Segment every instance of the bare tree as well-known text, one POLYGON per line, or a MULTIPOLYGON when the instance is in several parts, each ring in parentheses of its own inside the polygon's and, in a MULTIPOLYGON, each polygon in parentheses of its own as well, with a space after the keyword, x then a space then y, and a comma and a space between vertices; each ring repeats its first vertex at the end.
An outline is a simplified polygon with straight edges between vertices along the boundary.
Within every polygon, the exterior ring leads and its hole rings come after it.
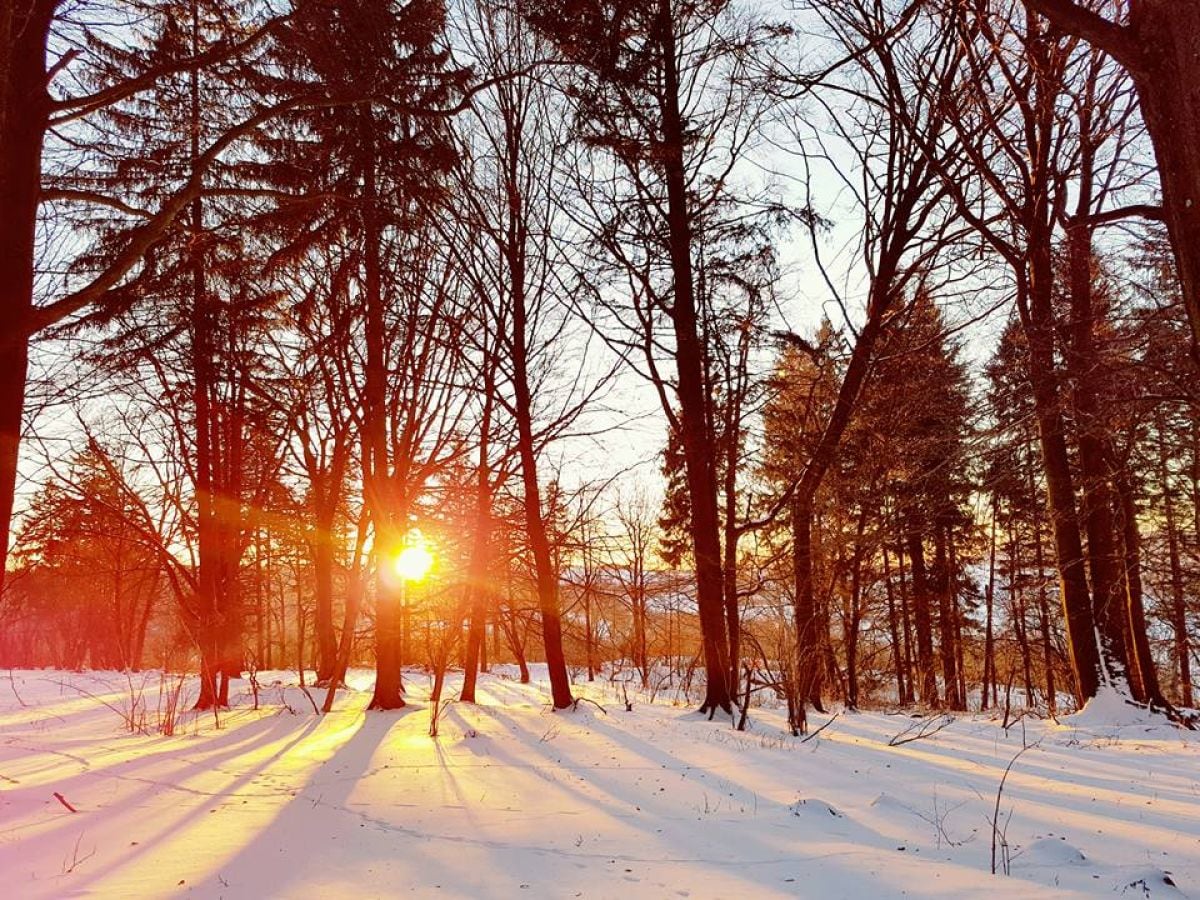
MULTIPOLYGON (((862 324, 847 323, 854 337, 845 368, 814 445, 798 464, 782 500, 791 507, 793 529, 798 676, 802 700, 820 705, 818 665, 819 621, 814 594, 811 536, 815 497, 835 457, 869 374, 880 337, 918 289, 930 290, 932 271, 954 236, 946 193, 937 164, 926 155, 926 148, 936 146, 943 167, 956 167, 945 104, 960 62, 955 37, 924 28, 905 9, 854 0, 815 6, 831 36, 837 56, 850 61, 814 77, 793 72, 788 80, 824 112, 815 128, 801 111, 793 126, 803 152, 818 160, 828 160, 834 175, 852 196, 863 223, 859 260, 869 274, 862 324), (838 162, 848 154, 850 165, 838 162)), ((923 686, 923 700, 936 701, 931 665, 923 686)), ((816 237, 819 222, 811 220, 818 266, 821 262, 816 237)), ((834 298, 847 309, 839 291, 834 298)))
POLYGON ((749 62, 780 33, 723 2, 677 3, 670 0, 645 0, 615 7, 601 2, 544 4, 528 15, 574 66, 566 88, 574 100, 577 134, 596 154, 579 160, 580 192, 598 252, 594 254, 597 270, 614 274, 620 287, 609 291, 587 278, 601 307, 614 317, 619 330, 601 328, 607 341, 655 385, 672 433, 682 449, 691 519, 692 554, 704 648, 706 692, 701 711, 732 713, 733 686, 724 582, 712 407, 706 390, 703 303, 697 271, 703 243, 711 248, 760 238, 747 215, 730 213, 732 179, 771 99, 751 86, 749 62))
MULTIPOLYGON (((1167 223, 1192 335, 1192 358, 1200 365, 1200 205, 1194 201, 1200 194, 1200 100, 1190 86, 1200 79, 1200 9, 1193 3, 1180 3, 1169 0, 1135 0, 1127 5, 1107 2, 1078 3, 1073 0, 1026 0, 1026 6, 1047 18, 1054 27, 1082 39, 1112 57, 1128 71, 1137 90, 1141 112, 1154 148, 1163 198, 1162 217, 1167 223)), ((1141 212, 1155 218, 1160 213, 1146 206, 1141 212)))

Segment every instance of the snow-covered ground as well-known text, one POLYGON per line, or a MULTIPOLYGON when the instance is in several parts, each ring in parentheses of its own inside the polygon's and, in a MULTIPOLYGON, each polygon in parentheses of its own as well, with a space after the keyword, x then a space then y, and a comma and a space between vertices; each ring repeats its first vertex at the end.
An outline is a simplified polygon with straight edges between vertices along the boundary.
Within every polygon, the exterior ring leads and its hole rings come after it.
POLYGON ((426 677, 410 679, 410 707, 398 713, 364 713, 369 693, 343 693, 333 714, 319 718, 300 689, 263 676, 262 710, 247 709, 249 685, 237 681, 238 706, 216 725, 212 716, 185 716, 173 738, 123 731, 132 686, 144 685, 147 731, 157 723, 159 676, 18 671, 0 679, 0 897, 197 897, 654 897, 1111 896, 1200 896, 1200 738, 1150 720, 1110 726, 1089 710, 1058 724, 1028 720, 1005 731, 991 718, 963 717, 924 739, 888 746, 914 720, 880 713, 842 714, 807 743, 785 734, 778 713, 759 710, 745 734, 662 699, 654 706, 635 697, 631 712, 605 684, 580 689, 603 706, 551 713, 545 686, 485 676, 478 706, 448 705, 437 740, 430 738, 426 677), (1025 744, 1003 788, 998 821, 1007 841, 996 849, 998 874, 991 874, 993 812, 1004 769, 1025 744))

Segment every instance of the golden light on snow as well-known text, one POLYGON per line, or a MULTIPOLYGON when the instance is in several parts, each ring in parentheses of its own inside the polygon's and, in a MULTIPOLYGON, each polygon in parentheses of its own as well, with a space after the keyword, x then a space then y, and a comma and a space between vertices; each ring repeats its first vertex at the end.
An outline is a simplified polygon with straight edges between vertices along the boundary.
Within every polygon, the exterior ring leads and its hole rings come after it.
POLYGON ((396 575, 406 581, 419 582, 426 576, 432 567, 434 559, 422 536, 418 532, 410 535, 405 548, 393 559, 393 570, 396 575))

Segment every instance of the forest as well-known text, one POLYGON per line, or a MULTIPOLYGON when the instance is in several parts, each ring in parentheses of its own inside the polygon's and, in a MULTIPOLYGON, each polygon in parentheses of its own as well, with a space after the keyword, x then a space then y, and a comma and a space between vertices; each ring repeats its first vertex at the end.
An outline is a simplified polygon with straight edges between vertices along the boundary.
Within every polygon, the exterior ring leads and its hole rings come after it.
POLYGON ((464 670, 463 700, 490 662, 546 662, 556 709, 573 704, 572 683, 618 670, 697 693, 700 711, 734 717, 763 691, 785 700, 795 731, 828 702, 984 709, 1017 698, 1052 715, 1109 689, 1185 723, 1193 702, 1200 567, 1200 406, 1191 189, 1200 161, 1171 156, 1196 124, 1187 105, 1157 96, 1172 77, 1131 63, 1107 41, 1154 43, 1164 4, 831 0, 778 10, 719 0, 544 3, 300 0, 287 7, 224 0, 38 1, 4 14, 2 137, 6 298, 3 304, 0 659, 6 666, 200 671, 199 709, 228 703, 228 682, 254 670, 289 668, 336 687, 350 665, 375 667, 374 709, 401 708, 404 666, 464 670))
POLYGON ((830 1, 774 10, 733 2, 391 3, 299 0, 287 8, 226 0, 38 1, 4 22, 4 221, 3 570, 0 659, 7 666, 200 671, 199 708, 228 703, 228 682, 249 670, 291 668, 337 686, 349 665, 375 666, 374 708, 402 707, 402 667, 464 670, 463 700, 488 662, 546 661, 556 709, 572 704, 571 682, 616 669, 699 691, 699 709, 728 717, 764 690, 786 701, 793 728, 804 729, 806 707, 884 703, 962 710, 1022 700, 1051 714, 1110 688, 1184 722, 1192 704, 1200 549, 1200 386, 1189 224, 1171 213, 1180 171, 1169 152, 1196 123, 1151 97, 1165 80, 1130 65, 1093 30, 1154 38, 1157 4, 830 1), (426 579, 397 563, 414 546, 433 563, 426 579))
POLYGON ((459 896, 616 896, 666 896, 881 895, 979 891, 978 874, 1022 876, 991 891, 1180 893, 1200 869, 1194 838, 1200 644, 1200 24, 1197 0, 2 0, 0 22, 0 677, 0 806, 2 870, 28 872, 28 895, 160 896, 195 887, 205 896, 390 896, 398 881, 459 896), (815 876, 769 829, 787 827, 830 868, 815 876), (322 871, 262 855, 300 847, 345 863, 322 871), (426 870, 393 858, 396 840, 432 847, 426 870), (644 809, 660 824, 644 850, 629 822, 644 809), (751 816, 739 844, 705 828, 751 816))

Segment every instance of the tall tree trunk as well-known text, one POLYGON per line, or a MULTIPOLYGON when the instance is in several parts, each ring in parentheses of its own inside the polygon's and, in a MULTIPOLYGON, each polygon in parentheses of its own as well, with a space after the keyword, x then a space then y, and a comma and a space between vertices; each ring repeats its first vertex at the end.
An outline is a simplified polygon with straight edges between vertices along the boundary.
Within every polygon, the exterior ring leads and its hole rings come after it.
POLYGON ((820 702, 819 694, 822 645, 820 632, 821 618, 816 599, 813 572, 813 555, 812 534, 814 513, 808 498, 797 493, 792 502, 792 528, 794 579, 795 585, 794 614, 797 642, 796 677, 800 707, 796 713, 802 713, 804 702, 820 702))
POLYGON ((331 675, 322 711, 326 713, 331 711, 337 689, 344 681, 353 651, 356 626, 361 605, 365 584, 363 573, 363 556, 369 521, 369 514, 364 506, 359 518, 353 555, 351 560, 343 622, 336 663, 331 675))
MULTIPOLYGON (((914 685, 914 644, 912 614, 910 606, 908 582, 905 567, 904 537, 902 533, 897 535, 896 550, 902 633, 904 652, 905 679, 907 687, 907 703, 911 704, 915 702, 916 692, 914 685)), ((899 524, 899 516, 896 523, 899 524)))
MULTIPOLYGON (((203 202, 198 196, 190 205, 188 227, 190 231, 189 254, 192 353, 191 357, 195 438, 194 483, 197 522, 198 592, 195 636, 201 655, 200 690, 195 709, 206 709, 223 705, 227 685, 221 676, 225 653, 223 586, 221 503, 222 462, 218 406, 216 402, 215 313, 205 277, 203 202)), ((198 158, 201 127, 201 101, 198 72, 192 71, 189 76, 190 111, 191 115, 190 160, 193 166, 198 158)), ((196 1, 190 3, 193 51, 199 40, 196 1)))
POLYGON ((595 658, 595 640, 592 613, 592 591, 590 585, 586 585, 583 590, 582 602, 584 614, 584 627, 586 674, 588 682, 594 682, 597 668, 595 658))
POLYGON ((1010 524, 1009 547, 1009 596, 1013 629, 1019 651, 1027 707, 1032 707, 1034 699, 1031 656, 1028 639, 1025 593, 1020 584, 1021 566, 1020 546, 1016 522, 1012 520, 1010 524))
MULTIPOLYGON (((739 607, 737 569, 738 565, 737 552, 740 537, 736 519, 737 504, 736 491, 736 452, 728 452, 726 463, 727 470, 724 477, 723 573, 724 608, 728 633, 730 669, 729 684, 738 685, 741 654, 741 627, 739 607)), ((727 436, 727 440, 736 443, 734 439, 727 436)))
POLYGON ((334 566, 333 530, 336 508, 318 510, 313 552, 314 586, 314 627, 318 650, 317 684, 327 684, 336 666, 338 644, 333 622, 334 566))
MULTIPOLYGON (((1183 573, 1179 543, 1179 532, 1169 466, 1169 456, 1164 433, 1165 424, 1160 418, 1157 429, 1158 461, 1160 488, 1163 498, 1163 511, 1167 542, 1171 599, 1171 623, 1175 638, 1174 647, 1179 690, 1180 704, 1185 707, 1193 707, 1193 695, 1190 654, 1190 639, 1188 631, 1183 573)), ((1123 506, 1126 502, 1124 491, 1122 496, 1123 506)), ((1130 517, 1133 513, 1126 511, 1126 518, 1130 517)))
POLYGON ((693 249, 692 220, 688 202, 687 176, 684 163, 685 137, 680 105, 680 86, 671 7, 668 0, 660 0, 656 28, 662 40, 661 57, 664 78, 662 118, 663 140, 661 161, 666 180, 668 244, 673 281, 673 300, 670 313, 676 344, 675 355, 677 378, 679 437, 684 454, 686 478, 691 511, 692 547, 696 576, 697 600, 706 678, 706 693, 699 711, 713 715, 719 710, 731 715, 733 692, 729 638, 725 611, 714 441, 706 414, 709 405, 703 373, 704 351, 700 341, 692 255, 693 249))
POLYGON ((929 581, 926 570, 922 534, 912 528, 907 536, 912 601, 917 647, 917 668, 919 677, 921 702, 930 707, 940 707, 940 702, 937 686, 933 646, 929 581))
POLYGON ((959 695, 956 641, 957 630, 955 611, 955 584, 948 551, 948 538, 946 526, 938 525, 934 532, 935 562, 938 590, 940 654, 945 702, 948 709, 957 710, 963 708, 959 695))
POLYGON ((851 580, 847 613, 844 618, 847 686, 847 707, 857 710, 859 697, 858 670, 858 648, 862 598, 862 559, 864 554, 863 541, 868 511, 864 507, 859 514, 851 563, 851 580))
POLYGON ((997 544, 996 535, 998 504, 998 498, 993 496, 992 505, 989 544, 989 557, 988 580, 985 592, 985 629, 984 662, 981 695, 981 710, 987 710, 992 703, 998 702, 995 692, 996 673, 995 662, 994 611, 996 574, 996 552, 997 544))
POLYGON ((0 4, 0 207, 4 211, 0 219, 0 592, 4 585, 23 420, 29 351, 28 316, 33 307, 35 236, 41 181, 41 155, 50 109, 45 66, 49 27, 57 4, 48 0, 32 0, 28 2, 0 4))
POLYGON ((1119 517, 1123 556, 1122 574, 1126 599, 1127 628, 1130 636, 1129 653, 1131 661, 1137 669, 1142 692, 1140 699, 1160 709, 1168 709, 1169 705, 1162 693, 1149 641, 1149 630, 1144 607, 1144 594, 1141 573, 1141 539, 1137 516, 1137 506, 1129 473, 1120 465, 1114 467, 1114 483, 1120 504, 1119 517))
POLYGON ((476 498, 474 531, 466 585, 467 603, 470 613, 464 663, 464 678, 459 701, 476 703, 476 687, 482 658, 486 649, 486 637, 488 554, 491 536, 492 491, 489 459, 492 400, 491 379, 485 376, 484 408, 480 426, 480 439, 476 477, 476 498))
MULTIPOLYGON (((406 520, 407 506, 396 496, 388 450, 387 371, 386 367, 384 305, 381 265, 382 229, 374 152, 366 152, 364 157, 362 254, 365 319, 364 331, 366 350, 364 389, 363 483, 365 500, 375 532, 376 604, 376 681, 369 710, 392 710, 404 707, 401 652, 402 628, 401 593, 404 589, 403 582, 392 573, 391 554, 398 552, 402 541, 401 526, 406 520)), ((375 129, 369 109, 363 109, 360 128, 365 147, 374 147, 375 129)))
MULTIPOLYGON (((1100 371, 1094 336, 1097 315, 1093 296, 1092 233, 1087 217, 1091 213, 1095 150, 1091 138, 1091 109, 1085 101, 1079 113, 1082 136, 1079 187, 1075 219, 1068 229, 1069 289, 1071 312, 1069 335, 1065 355, 1072 386, 1077 442, 1094 618, 1109 652, 1125 654, 1125 604, 1113 514, 1115 502, 1105 450, 1112 439, 1100 414, 1094 383, 1100 371)), ((1134 698, 1144 701, 1149 697, 1137 654, 1128 654, 1127 673, 1134 698)))
MULTIPOLYGON (((954 642, 956 661, 956 669, 958 678, 957 693, 960 710, 966 710, 968 693, 964 652, 963 627, 963 616, 959 605, 956 586, 950 597, 951 609, 954 621, 954 642)), ((954 584, 957 585, 957 580, 954 576, 958 569, 957 547, 952 529, 948 535, 950 570, 954 579, 954 584)))
MULTIPOLYGON (((516 223, 511 223, 508 245, 508 274, 512 296, 512 361, 514 408, 518 430, 518 451, 522 476, 524 519, 533 557, 544 648, 551 686, 552 703, 556 710, 572 705, 573 700, 563 646, 557 572, 554 568, 549 537, 542 509, 533 428, 532 399, 527 370, 529 351, 527 344, 528 327, 525 291, 524 237, 516 223)), ((507 185, 511 196, 519 190, 516 178, 512 177, 507 185)), ((512 206, 519 206, 519 199, 512 206)))
POLYGON ((902 707, 910 702, 906 681, 904 660, 897 607, 886 539, 881 546, 881 550, 888 615, 888 624, 897 689, 897 700, 902 707))
POLYGON ((1048 594, 1046 587, 1044 551, 1041 534, 1041 520, 1035 508, 1035 516, 1033 524, 1034 540, 1034 558, 1037 571, 1038 606, 1042 643, 1042 650, 1048 713, 1054 716, 1057 706, 1057 692, 1054 662, 1053 641, 1051 631, 1051 621, 1048 594))
MULTIPOLYGON (((1112 670, 1113 658, 1102 660, 1097 634, 1097 625, 1088 585, 1083 548, 1054 360, 1051 283, 1052 269, 1048 241, 1036 245, 1037 264, 1031 264, 1028 290, 1018 287, 1018 302, 1028 346, 1028 373, 1033 392, 1046 488, 1046 498, 1067 632, 1069 657, 1084 700, 1094 697, 1102 681, 1106 683, 1118 674, 1112 670)), ((1116 645, 1107 648, 1116 652, 1116 645)))

